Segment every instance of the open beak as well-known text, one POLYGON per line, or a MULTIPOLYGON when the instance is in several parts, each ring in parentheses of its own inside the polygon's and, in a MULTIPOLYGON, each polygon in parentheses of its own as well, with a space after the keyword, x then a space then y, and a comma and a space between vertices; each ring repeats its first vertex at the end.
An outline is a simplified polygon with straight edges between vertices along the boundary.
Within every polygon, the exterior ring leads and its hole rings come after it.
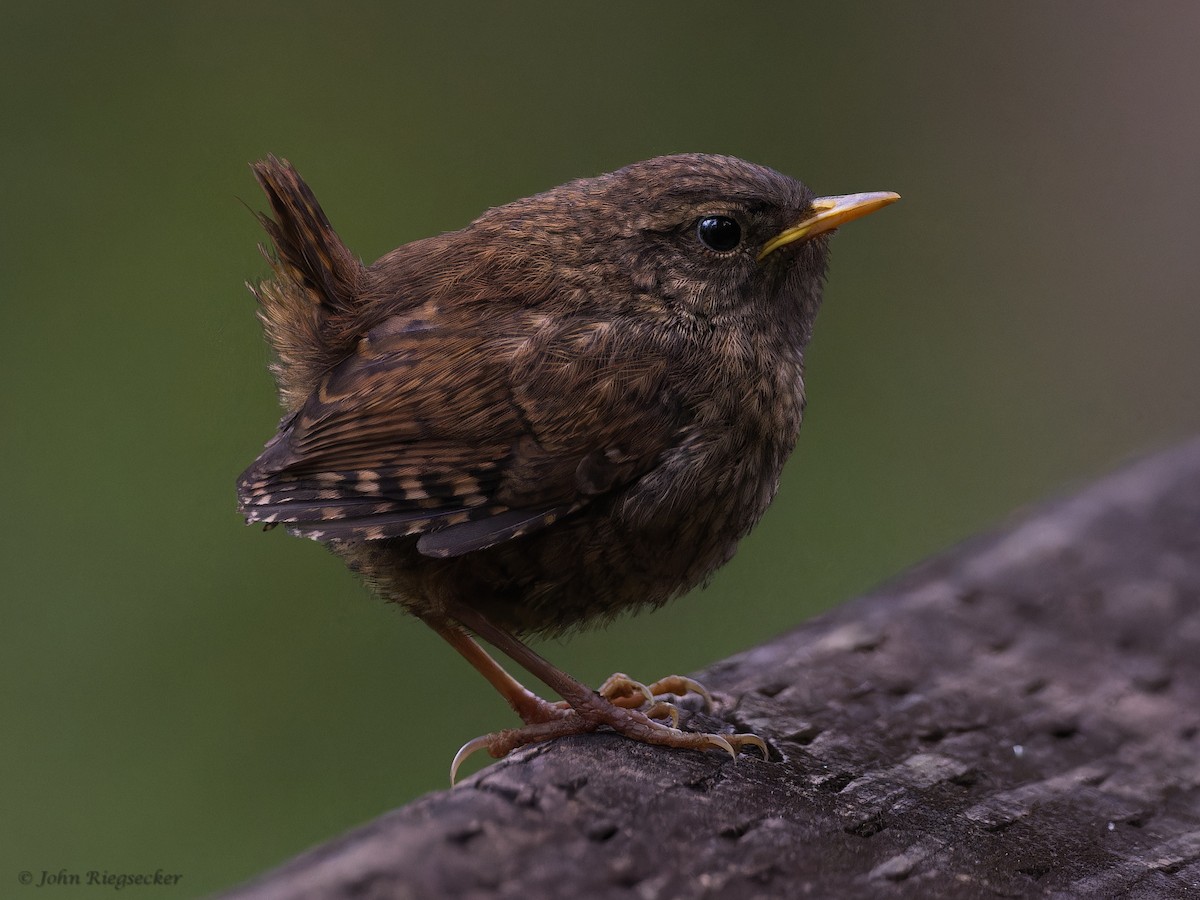
POLYGON ((870 192, 818 198, 811 202, 812 215, 797 224, 786 229, 765 244, 757 257, 760 262, 777 249, 802 240, 806 240, 876 211, 900 199, 900 195, 892 192, 870 192))

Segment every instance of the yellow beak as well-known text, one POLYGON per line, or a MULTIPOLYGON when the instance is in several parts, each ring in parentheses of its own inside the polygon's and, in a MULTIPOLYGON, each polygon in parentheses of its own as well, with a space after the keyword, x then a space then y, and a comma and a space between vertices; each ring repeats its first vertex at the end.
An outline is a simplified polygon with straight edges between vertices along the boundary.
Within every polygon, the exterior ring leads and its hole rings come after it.
POLYGON ((892 192, 870 192, 818 198, 811 203, 813 214, 796 225, 789 227, 766 243, 757 257, 760 262, 777 249, 801 240, 805 240, 876 211, 900 199, 900 195, 892 192))

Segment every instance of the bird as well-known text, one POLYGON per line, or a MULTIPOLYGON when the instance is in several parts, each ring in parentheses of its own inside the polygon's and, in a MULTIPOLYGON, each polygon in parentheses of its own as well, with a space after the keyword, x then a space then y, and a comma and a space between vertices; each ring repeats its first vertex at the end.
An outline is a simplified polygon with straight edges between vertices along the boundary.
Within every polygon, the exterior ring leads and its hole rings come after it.
POLYGON ((792 177, 732 156, 688 153, 652 158, 489 209, 460 230, 415 240, 366 265, 346 247, 295 166, 273 155, 251 165, 271 212, 256 214, 271 244, 261 248, 273 276, 252 285, 284 414, 274 436, 237 481, 238 509, 247 522, 322 542, 384 600, 400 605, 446 640, 500 693, 523 723, 467 741, 452 761, 451 782, 466 756, 481 750, 498 759, 527 744, 604 729, 665 748, 769 751, 760 736, 682 731, 675 699, 691 692, 712 700, 701 684, 678 675, 643 684, 619 672, 594 691, 531 649, 526 640, 604 624, 620 614, 655 608, 708 581, 768 508, 799 433, 805 406, 804 355, 821 302, 832 231, 900 199, 892 191, 820 196, 792 177), (550 702, 523 685, 483 648, 481 638, 563 698, 550 702))

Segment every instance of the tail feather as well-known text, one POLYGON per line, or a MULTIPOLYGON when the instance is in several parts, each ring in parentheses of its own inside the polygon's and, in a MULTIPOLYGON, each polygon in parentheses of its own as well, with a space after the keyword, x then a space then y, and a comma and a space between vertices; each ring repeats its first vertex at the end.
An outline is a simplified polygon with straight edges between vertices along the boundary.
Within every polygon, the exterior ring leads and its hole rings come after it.
POLYGON ((344 321, 352 314, 364 269, 335 232, 311 190, 288 161, 272 156, 253 164, 254 175, 267 196, 274 216, 257 214, 274 247, 274 256, 268 255, 276 280, 249 287, 258 300, 265 334, 277 357, 272 367, 284 406, 295 411, 312 390, 319 376, 346 353, 344 321))
POLYGON ((352 301, 362 267, 337 235, 311 190, 288 161, 271 156, 252 165, 256 179, 266 194, 276 218, 259 213, 258 218, 277 249, 280 264, 288 268, 296 279, 312 292, 316 301, 334 313, 344 310, 352 301))

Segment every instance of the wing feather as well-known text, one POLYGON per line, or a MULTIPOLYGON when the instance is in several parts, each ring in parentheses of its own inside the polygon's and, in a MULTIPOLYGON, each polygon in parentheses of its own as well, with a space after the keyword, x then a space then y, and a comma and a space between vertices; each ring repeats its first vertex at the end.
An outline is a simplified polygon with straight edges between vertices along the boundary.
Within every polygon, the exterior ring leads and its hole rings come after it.
POLYGON ((650 470, 680 432, 679 412, 660 396, 666 376, 633 359, 623 364, 611 348, 593 353, 578 329, 564 334, 533 322, 517 334, 497 335, 450 322, 407 329, 398 316, 363 339, 354 353, 330 372, 238 481, 240 508, 249 523, 283 524, 293 533, 321 540, 372 540, 419 534, 418 550, 428 556, 457 556, 543 529, 601 496, 626 486, 650 470), (563 391, 564 384, 579 385, 578 391, 563 391))

